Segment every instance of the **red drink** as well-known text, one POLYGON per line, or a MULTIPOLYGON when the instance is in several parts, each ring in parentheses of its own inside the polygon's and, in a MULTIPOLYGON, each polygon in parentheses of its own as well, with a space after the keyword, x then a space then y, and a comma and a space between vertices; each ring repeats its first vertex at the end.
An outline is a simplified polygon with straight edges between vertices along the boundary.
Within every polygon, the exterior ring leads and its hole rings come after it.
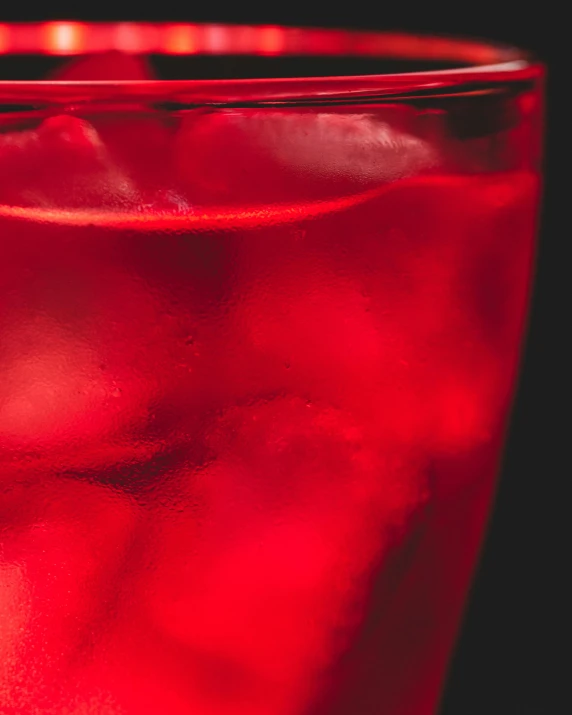
POLYGON ((537 90, 524 87, 495 98, 485 115, 505 118, 462 137, 481 100, 456 99, 444 109, 405 100, 340 107, 153 109, 142 104, 52 108, 42 117, 4 123, 0 143, 0 374, 0 709, 2 713, 258 715, 427 715, 435 711, 488 511, 515 377, 526 306, 539 187, 536 163, 537 90))

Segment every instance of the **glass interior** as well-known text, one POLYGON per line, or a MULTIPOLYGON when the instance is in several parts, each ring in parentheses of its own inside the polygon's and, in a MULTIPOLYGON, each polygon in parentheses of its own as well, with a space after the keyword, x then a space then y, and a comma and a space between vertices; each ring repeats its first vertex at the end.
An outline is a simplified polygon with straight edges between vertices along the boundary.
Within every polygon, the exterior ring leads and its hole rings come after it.
POLYGON ((0 589, 0 712, 125 715, 426 715, 435 712, 488 514, 514 384, 526 309, 539 197, 540 69, 514 50, 474 42, 386 34, 205 25, 94 25, 62 22, 0 27, 3 78, 0 82, 0 472, 2 484, 0 589))

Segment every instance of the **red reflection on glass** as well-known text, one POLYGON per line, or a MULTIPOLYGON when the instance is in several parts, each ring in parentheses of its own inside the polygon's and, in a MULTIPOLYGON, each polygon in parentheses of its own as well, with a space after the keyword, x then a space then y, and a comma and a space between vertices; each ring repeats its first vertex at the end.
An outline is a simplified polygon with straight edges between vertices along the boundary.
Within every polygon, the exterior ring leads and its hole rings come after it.
POLYGON ((169 54, 236 54, 249 53, 255 55, 282 54, 339 55, 384 55, 388 57, 428 58, 437 57, 475 64, 487 64, 514 58, 513 50, 489 46, 474 41, 446 38, 418 37, 397 33, 376 33, 327 29, 306 29, 271 26, 258 27, 243 25, 150 23, 82 23, 70 21, 0 24, 0 53, 62 55, 117 50, 133 54, 144 54, 162 52, 169 54))
POLYGON ((267 27, 260 28, 258 35, 258 50, 261 54, 265 54, 269 55, 282 53, 285 47, 285 35, 284 30, 278 27, 269 26, 267 27))
POLYGON ((232 52, 231 44, 232 46, 235 34, 232 28, 214 24, 211 24, 202 26, 202 42, 201 50, 209 54, 222 54, 226 52, 232 52))
POLYGON ((8 51, 10 47, 10 34, 8 26, 0 24, 0 55, 8 51))
POLYGON ((195 26, 191 25, 174 25, 166 28, 163 44, 163 51, 169 54, 191 54, 196 53, 198 48, 197 39, 197 30, 195 26))
POLYGON ((49 54, 81 54, 85 47, 85 26, 80 23, 70 22, 52 22, 44 25, 43 28, 44 46, 49 54))
POLYGON ((144 38, 141 33, 139 28, 135 25, 130 23, 122 23, 115 28, 114 35, 115 45, 114 49, 125 52, 130 53, 144 52, 147 48, 145 47, 144 38))

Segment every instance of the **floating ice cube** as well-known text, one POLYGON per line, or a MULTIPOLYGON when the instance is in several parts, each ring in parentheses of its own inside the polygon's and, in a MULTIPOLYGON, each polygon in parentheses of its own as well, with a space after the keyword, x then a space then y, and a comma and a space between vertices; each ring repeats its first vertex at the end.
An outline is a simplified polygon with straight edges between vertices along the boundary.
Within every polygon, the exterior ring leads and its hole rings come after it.
POLYGON ((370 114, 345 114, 309 111, 268 109, 264 110, 228 110, 188 114, 184 120, 175 146, 178 173, 190 198, 208 203, 218 201, 235 203, 246 202, 285 201, 296 199, 323 198, 348 194, 429 169, 440 162, 438 152, 430 143, 370 114))
POLYGON ((415 465, 383 453, 365 428, 344 411, 325 405, 310 404, 294 396, 231 408, 213 422, 209 440, 214 460, 180 481, 187 493, 176 500, 176 507, 157 511, 148 538, 154 545, 143 573, 152 575, 152 585, 146 575, 138 605, 163 635, 193 652, 206 655, 271 689, 287 683, 290 694, 300 697, 319 670, 329 664, 340 645, 340 632, 351 624, 360 600, 360 588, 372 568, 389 547, 395 529, 400 529, 426 497, 424 473, 415 465))
POLYGON ((0 134, 0 203, 30 207, 119 209, 136 206, 140 201, 137 188, 128 173, 114 162, 94 126, 86 120, 70 115, 60 115, 47 118, 36 129, 0 134))

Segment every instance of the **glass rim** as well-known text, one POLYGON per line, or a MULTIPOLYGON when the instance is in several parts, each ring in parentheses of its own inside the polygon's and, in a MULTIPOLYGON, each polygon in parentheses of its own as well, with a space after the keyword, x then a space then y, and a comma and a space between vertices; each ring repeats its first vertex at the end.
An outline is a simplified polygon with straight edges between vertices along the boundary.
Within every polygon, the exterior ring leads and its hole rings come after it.
POLYGON ((448 62, 452 68, 372 74, 262 78, 102 80, 69 81, 56 79, 24 80, 0 80, 0 102, 22 101, 71 102, 98 101, 159 101, 189 104, 276 103, 370 99, 397 96, 435 96, 490 92, 503 85, 536 80, 544 74, 544 66, 531 53, 500 43, 464 37, 399 32, 288 26, 166 22, 80 22, 75 20, 0 24, 0 56, 21 55, 70 57, 112 51, 142 56, 155 55, 240 55, 264 58, 285 57, 357 58, 448 62))

